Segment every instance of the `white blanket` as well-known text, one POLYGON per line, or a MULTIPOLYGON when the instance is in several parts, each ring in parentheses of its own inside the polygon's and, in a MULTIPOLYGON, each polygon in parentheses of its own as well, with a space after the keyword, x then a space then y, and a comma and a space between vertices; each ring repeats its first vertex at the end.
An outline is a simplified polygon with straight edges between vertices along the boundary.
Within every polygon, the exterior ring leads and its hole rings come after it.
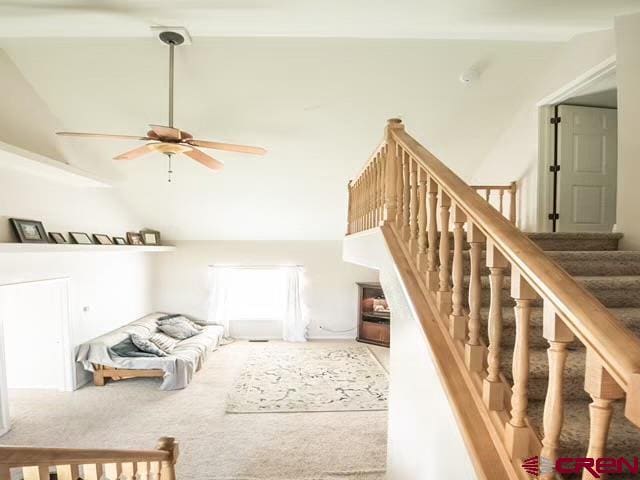
POLYGON ((203 332, 190 338, 180 341, 170 356, 162 357, 120 357, 111 353, 110 348, 124 340, 133 333, 144 336, 148 336, 157 331, 156 319, 166 314, 162 313, 153 313, 81 345, 78 350, 77 361, 81 363, 86 370, 93 372, 95 364, 128 369, 159 369, 164 371, 163 382, 160 388, 164 390, 172 390, 185 388, 190 382, 194 373, 200 369, 206 360, 209 352, 217 348, 223 335, 223 327, 216 325, 207 325, 203 332))

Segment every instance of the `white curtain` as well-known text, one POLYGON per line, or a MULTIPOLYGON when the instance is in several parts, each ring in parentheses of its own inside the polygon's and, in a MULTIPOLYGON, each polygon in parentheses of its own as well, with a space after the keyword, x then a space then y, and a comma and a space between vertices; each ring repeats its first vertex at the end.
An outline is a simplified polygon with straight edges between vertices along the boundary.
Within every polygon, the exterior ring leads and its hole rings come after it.
POLYGON ((231 287, 231 278, 232 270, 228 267, 212 266, 209 272, 209 283, 210 281, 209 295, 208 322, 223 326, 224 330, 224 336, 229 338, 229 315, 228 302, 229 290, 231 287))
POLYGON ((283 337, 284 341, 299 342, 307 341, 307 329, 309 321, 303 299, 303 268, 298 266, 285 267, 286 295, 285 311, 283 321, 283 337))

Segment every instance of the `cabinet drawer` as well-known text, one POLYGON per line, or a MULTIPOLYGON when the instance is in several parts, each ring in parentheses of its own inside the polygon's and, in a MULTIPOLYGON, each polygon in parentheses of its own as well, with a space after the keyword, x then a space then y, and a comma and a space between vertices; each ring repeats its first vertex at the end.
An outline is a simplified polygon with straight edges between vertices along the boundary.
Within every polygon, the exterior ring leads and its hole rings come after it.
POLYGON ((389 325, 382 323, 362 322, 359 334, 359 339, 383 343, 389 343, 389 325))

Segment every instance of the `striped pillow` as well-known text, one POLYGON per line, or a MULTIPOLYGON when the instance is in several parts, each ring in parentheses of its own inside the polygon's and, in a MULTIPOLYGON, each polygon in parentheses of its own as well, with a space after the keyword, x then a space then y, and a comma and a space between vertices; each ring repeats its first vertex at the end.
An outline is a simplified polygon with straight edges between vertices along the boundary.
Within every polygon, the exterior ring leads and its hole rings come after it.
POLYGON ((165 333, 157 332, 150 336, 149 339, 152 342, 159 348, 169 354, 173 351, 178 343, 178 340, 167 335, 165 333))
POLYGON ((155 343, 151 342, 149 339, 136 334, 131 334, 131 339, 135 346, 144 352, 145 352, 161 357, 167 356, 166 352, 158 347, 155 343))

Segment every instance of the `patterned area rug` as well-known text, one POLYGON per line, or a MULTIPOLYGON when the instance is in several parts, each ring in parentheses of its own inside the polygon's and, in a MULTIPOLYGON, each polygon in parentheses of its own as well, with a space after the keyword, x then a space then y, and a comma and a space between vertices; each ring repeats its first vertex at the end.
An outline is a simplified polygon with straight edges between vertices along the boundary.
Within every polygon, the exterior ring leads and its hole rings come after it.
POLYGON ((354 411, 387 410, 388 383, 387 374, 367 347, 358 345, 330 346, 308 344, 280 345, 276 348, 268 346, 252 354, 245 365, 228 398, 226 411, 230 413, 354 411))

